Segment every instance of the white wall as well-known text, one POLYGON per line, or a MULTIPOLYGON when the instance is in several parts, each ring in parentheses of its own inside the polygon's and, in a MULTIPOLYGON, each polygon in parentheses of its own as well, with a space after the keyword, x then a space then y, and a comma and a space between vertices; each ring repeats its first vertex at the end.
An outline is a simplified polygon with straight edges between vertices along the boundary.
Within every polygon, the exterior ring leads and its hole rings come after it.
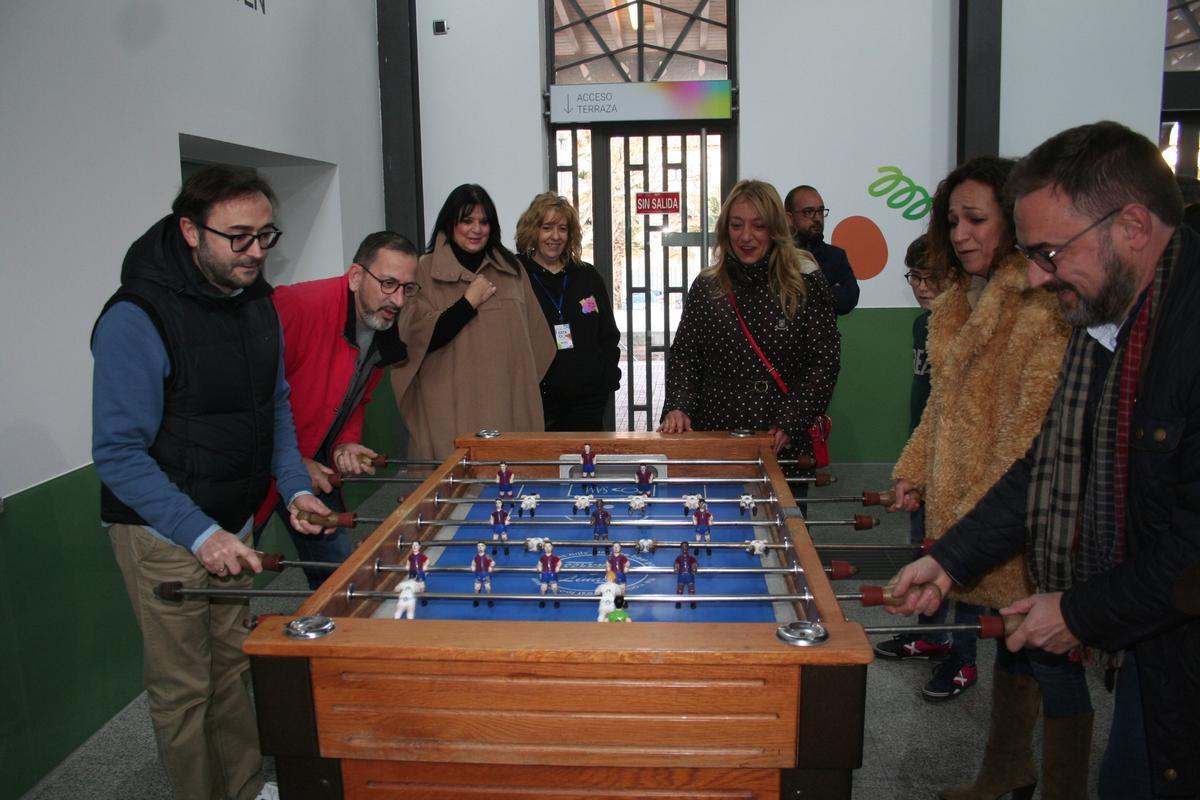
POLYGON ((1074 126, 1104 119, 1119 121, 1157 142, 1160 117, 1167 0, 1054 0, 1004 0, 1002 30, 1000 150, 1003 155, 1020 156, 1055 133, 1074 126))
POLYGON ((9 494, 90 462, 90 330, 102 304, 117 286, 120 263, 128 244, 167 211, 180 183, 180 134, 323 162, 301 178, 282 165, 265 172, 303 194, 305 181, 321 192, 291 214, 286 204, 279 218, 289 247, 270 276, 278 283, 340 273, 362 235, 383 226, 382 171, 375 3, 370 0, 267 0, 264 11, 230 0, 126 0, 122 2, 0 3, 0 371, 0 496, 9 494), (289 228, 289 219, 314 226, 289 228))
POLYGON ((895 166, 931 193, 953 163, 955 155, 956 27, 955 4, 946 0, 857 0, 853 2, 755 0, 738 4, 738 73, 740 88, 739 175, 771 181, 783 196, 795 184, 812 184, 833 212, 826 222, 826 242, 837 223, 852 214, 869 218, 883 231, 889 250, 888 265, 879 276, 863 282, 860 307, 912 306, 912 296, 902 279, 904 250, 924 229, 928 218, 912 222, 866 190, 879 176, 878 167, 895 166))
POLYGON ((437 214, 450 190, 463 183, 478 183, 487 190, 498 208, 504 245, 513 248, 516 221, 535 195, 547 189, 547 150, 541 93, 544 80, 541 1, 531 0, 417 0, 417 18, 424 209, 428 238, 437 214), (449 27, 448 35, 433 36, 432 20, 445 20, 449 27))

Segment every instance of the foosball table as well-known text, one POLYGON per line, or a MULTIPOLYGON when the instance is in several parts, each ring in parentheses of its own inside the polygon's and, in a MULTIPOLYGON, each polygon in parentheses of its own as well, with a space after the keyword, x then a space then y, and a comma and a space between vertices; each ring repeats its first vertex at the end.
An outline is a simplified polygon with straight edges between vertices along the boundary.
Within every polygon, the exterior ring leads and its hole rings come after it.
POLYGON ((248 639, 263 752, 275 757, 282 798, 709 798, 850 797, 853 770, 861 765, 866 673, 873 654, 862 626, 847 621, 767 437, 722 434, 509 434, 459 439, 456 451, 411 492, 293 616, 264 617, 248 639), (596 474, 583 475, 580 454, 586 442, 596 454, 596 474), (624 615, 604 615, 614 593, 623 599, 624 615), (599 499, 608 515, 601 534, 594 520, 599 499), (405 580, 409 611, 397 620, 405 580), (699 496, 712 517, 695 517, 699 496), (638 467, 654 473, 648 491, 638 467), (547 552, 557 559, 549 582, 547 552), (596 621, 629 617, 633 624, 596 621))

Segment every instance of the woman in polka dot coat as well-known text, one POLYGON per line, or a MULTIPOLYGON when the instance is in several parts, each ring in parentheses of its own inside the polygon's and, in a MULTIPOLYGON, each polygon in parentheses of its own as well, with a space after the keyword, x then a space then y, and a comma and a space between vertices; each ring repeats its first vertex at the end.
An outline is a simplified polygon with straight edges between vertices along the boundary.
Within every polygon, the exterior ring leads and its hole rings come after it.
POLYGON ((658 431, 666 433, 744 428, 772 433, 776 455, 786 458, 813 452, 806 429, 827 409, 840 367, 840 343, 830 290, 815 261, 793 245, 778 192, 769 184, 755 180, 740 180, 727 197, 718 220, 713 265, 702 271, 690 288, 678 329, 668 354, 665 410, 658 431), (778 374, 773 376, 753 348, 737 318, 739 313, 759 347, 778 374))

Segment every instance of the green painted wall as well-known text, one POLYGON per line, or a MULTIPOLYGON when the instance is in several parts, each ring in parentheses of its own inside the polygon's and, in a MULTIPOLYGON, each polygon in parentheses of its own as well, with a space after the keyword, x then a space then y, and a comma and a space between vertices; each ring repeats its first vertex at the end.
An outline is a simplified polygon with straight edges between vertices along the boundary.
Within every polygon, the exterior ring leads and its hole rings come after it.
MULTIPOLYGON (((0 665, 0 684, 6 688, 5 710, 0 719, 0 800, 15 800, 141 692, 141 643, 108 540, 98 518, 99 485, 93 467, 87 466, 7 498, 0 519, 0 614, 9 624, 0 665)), ((832 441, 832 457, 841 462, 889 462, 895 459, 907 435, 913 309, 861 309, 841 319, 843 366, 830 412, 835 424, 832 441)), ((382 452, 403 454, 406 435, 396 412, 390 385, 384 380, 367 410, 365 443, 382 452)), ((260 549, 294 555, 294 549, 276 520, 265 530, 260 549)), ((352 509, 374 489, 366 485, 348 489, 347 502, 352 509)), ((274 577, 267 573, 258 582, 267 583, 274 577)))
POLYGON ((901 309, 858 309, 838 321, 842 337, 842 367, 829 412, 834 424, 831 440, 831 458, 836 461, 854 463, 894 463, 907 439, 909 431, 909 394, 912 376, 912 322, 921 311, 914 308, 901 309))

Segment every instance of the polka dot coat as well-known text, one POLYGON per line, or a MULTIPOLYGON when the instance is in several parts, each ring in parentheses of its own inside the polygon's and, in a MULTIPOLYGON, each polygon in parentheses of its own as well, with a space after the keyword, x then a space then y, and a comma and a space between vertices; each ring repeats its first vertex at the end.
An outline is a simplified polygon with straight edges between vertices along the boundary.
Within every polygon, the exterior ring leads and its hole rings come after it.
POLYGON ((769 286, 765 262, 747 267, 733 262, 728 268, 738 308, 759 346, 777 370, 790 391, 785 395, 777 386, 747 340, 727 296, 720 293, 716 279, 697 277, 688 293, 680 322, 668 355, 665 413, 678 408, 689 416, 695 430, 767 429, 779 426, 794 442, 787 454, 811 454, 811 442, 805 431, 828 406, 840 368, 840 342, 829 287, 819 272, 803 276, 808 289, 805 304, 789 321, 769 286))

